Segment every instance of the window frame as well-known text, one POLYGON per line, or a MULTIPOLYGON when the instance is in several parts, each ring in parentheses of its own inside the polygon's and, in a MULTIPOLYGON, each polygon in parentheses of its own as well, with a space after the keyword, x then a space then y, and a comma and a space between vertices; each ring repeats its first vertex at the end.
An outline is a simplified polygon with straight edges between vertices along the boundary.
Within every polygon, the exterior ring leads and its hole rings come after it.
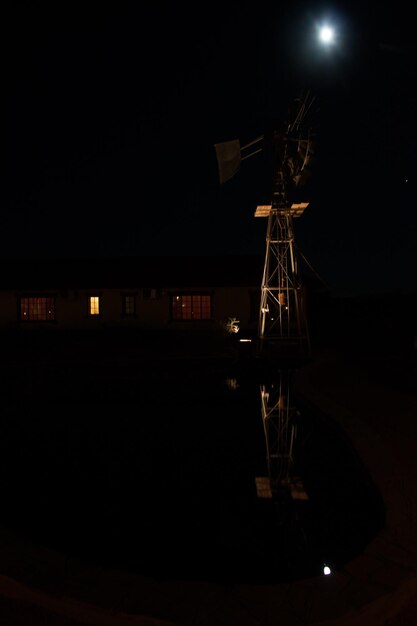
POLYGON ((122 303, 122 310, 121 315, 122 317, 133 318, 137 317, 137 292, 123 292, 121 293, 122 303), (126 307, 126 299, 128 298, 132 298, 133 300, 133 311, 131 312, 127 312, 126 307))
POLYGON ((41 324, 50 324, 56 322, 56 294, 52 293, 42 293, 36 292, 34 293, 27 293, 17 294, 17 315, 19 323, 28 324, 26 323, 41 324), (45 309, 48 310, 48 300, 52 302, 52 307, 53 317, 49 318, 47 312, 45 318, 31 318, 33 317, 24 318, 22 314, 22 300, 46 300, 45 305, 45 309))
POLYGON ((213 291, 200 291, 196 292, 187 290, 182 290, 170 293, 170 318, 171 322, 190 323, 194 323, 209 322, 213 320, 213 291), (190 317, 176 317, 175 314, 174 298, 191 298, 191 312, 190 317), (195 317, 194 314, 193 298, 209 298, 208 307, 203 304, 200 299, 200 313, 208 309, 209 313, 209 317, 195 317))
POLYGON ((86 313, 86 317, 90 319, 102 319, 102 293, 93 292, 86 294, 86 306, 87 310, 86 313), (98 298, 98 313, 91 313, 91 298, 98 298))

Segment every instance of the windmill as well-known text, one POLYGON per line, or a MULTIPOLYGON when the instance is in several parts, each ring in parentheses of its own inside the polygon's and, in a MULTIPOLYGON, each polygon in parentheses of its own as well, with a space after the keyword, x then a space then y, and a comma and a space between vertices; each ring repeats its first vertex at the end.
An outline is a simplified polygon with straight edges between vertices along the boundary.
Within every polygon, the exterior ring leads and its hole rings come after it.
POLYGON ((295 243, 293 219, 302 216, 308 202, 294 202, 296 191, 308 181, 314 150, 314 132, 310 122, 314 101, 309 91, 295 100, 290 107, 287 121, 279 128, 258 137, 241 148, 239 139, 215 144, 220 183, 224 184, 240 170, 242 161, 263 151, 269 153, 272 163, 271 204, 257 206, 255 217, 267 217, 265 261, 262 279, 258 331, 258 354, 269 357, 276 355, 307 356, 310 352, 310 344, 302 281, 299 266, 299 257, 295 243))

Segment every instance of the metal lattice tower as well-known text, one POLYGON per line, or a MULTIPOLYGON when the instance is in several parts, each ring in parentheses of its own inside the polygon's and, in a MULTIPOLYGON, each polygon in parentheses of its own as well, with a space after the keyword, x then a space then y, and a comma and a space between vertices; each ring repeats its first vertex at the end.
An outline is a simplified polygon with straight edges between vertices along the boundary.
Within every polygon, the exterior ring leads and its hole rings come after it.
POLYGON ((258 336, 259 340, 258 351, 263 354, 278 350, 282 353, 298 356, 307 356, 310 351, 310 344, 304 298, 304 290, 299 269, 299 261, 295 243, 293 223, 293 218, 301 215, 308 203, 293 204, 288 206, 283 203, 276 206, 270 205, 257 207, 255 217, 267 217, 267 226, 265 259, 261 287, 258 336))

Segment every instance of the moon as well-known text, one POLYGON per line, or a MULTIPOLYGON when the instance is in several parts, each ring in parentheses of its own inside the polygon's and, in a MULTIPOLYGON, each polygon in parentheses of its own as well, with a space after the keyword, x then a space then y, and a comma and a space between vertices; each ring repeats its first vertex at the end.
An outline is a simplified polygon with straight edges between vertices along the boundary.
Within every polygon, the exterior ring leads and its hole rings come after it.
POLYGON ((319 38, 322 43, 326 45, 331 45, 335 40, 335 36, 334 29, 328 25, 324 25, 319 28, 319 38))

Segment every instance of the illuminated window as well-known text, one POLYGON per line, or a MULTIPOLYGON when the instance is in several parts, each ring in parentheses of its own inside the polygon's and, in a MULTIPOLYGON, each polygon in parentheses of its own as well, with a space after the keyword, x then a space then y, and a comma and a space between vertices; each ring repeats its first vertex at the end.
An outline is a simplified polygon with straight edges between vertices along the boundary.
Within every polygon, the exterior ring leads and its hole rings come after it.
POLYGON ((211 320, 211 295, 207 294, 178 294, 171 297, 172 313, 172 320, 211 320))
POLYGON ((91 316, 98 316, 100 313, 100 300, 99 296, 89 296, 88 305, 88 314, 91 316))
POLYGON ((28 297, 20 297, 19 305, 20 315, 19 317, 20 321, 55 321, 55 297, 34 297, 30 296, 28 297))
POLYGON ((128 316, 134 316, 136 312, 136 299, 135 295, 129 294, 124 294, 122 297, 122 307, 123 315, 128 316))

